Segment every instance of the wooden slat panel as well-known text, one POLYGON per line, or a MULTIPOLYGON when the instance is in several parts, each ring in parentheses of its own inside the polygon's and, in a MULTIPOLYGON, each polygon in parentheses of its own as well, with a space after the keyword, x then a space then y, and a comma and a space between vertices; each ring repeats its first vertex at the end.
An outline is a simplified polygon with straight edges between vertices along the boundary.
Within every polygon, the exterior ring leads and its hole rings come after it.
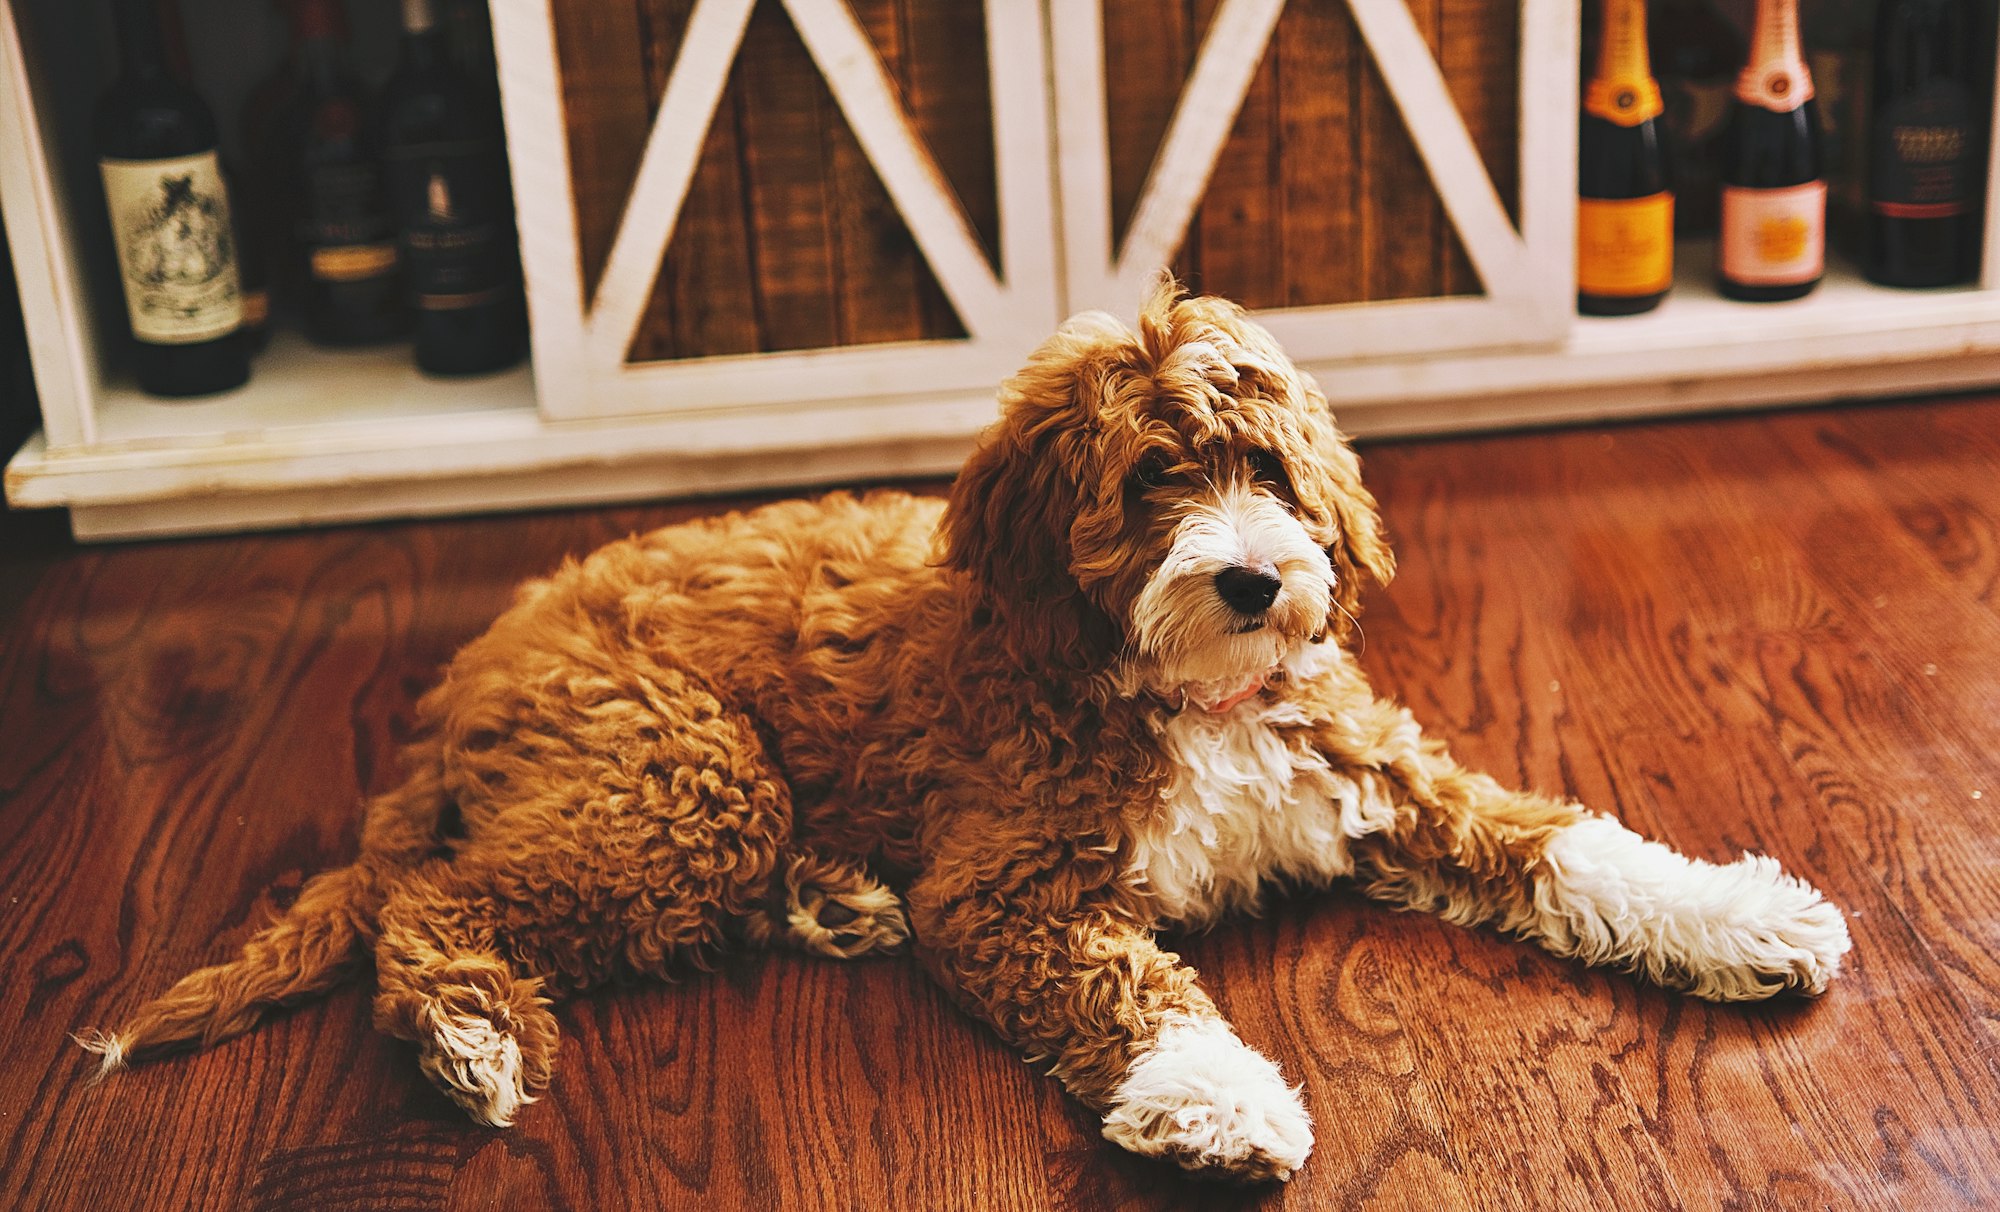
POLYGON ((1359 143, 1354 81, 1365 53, 1344 4, 1293 2, 1281 19, 1276 45, 1280 78, 1289 83, 1281 98, 1282 136, 1279 240, 1283 249, 1284 307, 1349 302, 1363 297, 1362 284, 1354 270, 1361 256, 1357 162, 1359 143))
POLYGON ((978 3, 937 3, 932 0, 894 0, 895 21, 904 50, 889 73, 897 81, 911 121, 961 205, 993 268, 999 270, 999 217, 990 74, 988 66, 984 6, 978 3))
MULTIPOLYGON (((1200 206, 1191 223, 1198 255, 1175 259, 1192 290, 1223 295, 1254 307, 1273 306, 1283 295, 1281 204, 1278 195, 1282 179, 1281 156, 1279 55, 1269 47, 1251 82, 1231 133, 1221 149, 1200 206)), ((1205 28, 1214 18, 1217 0, 1200 0, 1196 10, 1199 24, 1205 28)))
POLYGON ((1104 0, 1103 15, 1105 97, 1111 192, 1111 227, 1114 253, 1124 240, 1151 167, 1161 147, 1183 87, 1192 68, 1200 36, 1207 26, 1194 19, 1195 0, 1104 0))
MULTIPOLYGON (((1254 308, 1298 307, 1370 300, 1484 293, 1345 4, 1337 0, 1290 0, 1279 19, 1273 44, 1253 81, 1172 269, 1197 288, 1227 295, 1254 308)), ((1214 17, 1214 0, 1107 0, 1105 11, 1106 92, 1114 239, 1121 240, 1198 49, 1196 34, 1214 17)), ((1480 150, 1510 207, 1516 206, 1517 14, 1495 0, 1413 0, 1417 24, 1441 63, 1480 150)))
MULTIPOLYGON (((835 108, 830 106, 825 131, 835 207, 835 252, 839 260, 838 284, 843 344, 910 339, 926 330, 919 280, 923 258, 852 133, 835 108)), ((905 33, 897 0, 850 0, 850 6, 892 80, 901 82, 908 74, 905 33)))
MULTIPOLYGON (((1512 0, 1438 0, 1439 34, 1438 55, 1446 83, 1502 201, 1518 227, 1519 209, 1518 121, 1519 117, 1519 8, 1512 0)), ((1481 283, 1462 249, 1447 247, 1442 292, 1449 294, 1481 294, 1481 283)))
MULTIPOLYGON (((714 355, 750 353, 761 348, 753 287, 755 268, 751 261, 743 169, 737 117, 741 108, 740 89, 733 80, 723 92, 662 263, 653 298, 634 335, 631 358, 642 361, 671 356, 676 349, 714 355)), ((694 0, 643 0, 648 86, 657 108, 694 0)))
MULTIPOLYGON (((762 0, 753 15, 640 325, 627 357, 632 362, 962 337, 965 331, 778 0, 762 0)), ((951 146, 937 157, 996 261, 998 224, 983 27, 979 11, 941 15, 903 0, 868 0, 853 7, 922 136, 933 147, 951 146)), ((683 28, 690 0, 646 0, 653 46, 648 52, 649 86, 656 104, 672 54, 658 48, 683 28)))
MULTIPOLYGON (((1364 299, 1386 299, 1442 293, 1439 248, 1443 233, 1450 229, 1435 190, 1371 56, 1362 55, 1363 69, 1357 75, 1361 144, 1356 160, 1363 180, 1360 192, 1365 248, 1361 274, 1364 299)), ((1437 29, 1436 0, 1408 0, 1418 29, 1435 53, 1437 29)))
POLYGON ((660 92, 647 84, 647 45, 637 8, 629 3, 601 3, 596 0, 552 0, 551 13, 561 70, 559 74, 565 120, 570 135, 571 183, 577 213, 579 257, 586 301, 596 290, 643 153, 660 92))
POLYGON ((738 89, 738 122, 750 227, 749 238, 757 274, 754 288, 762 349, 801 349, 837 345, 842 325, 836 285, 833 215, 826 137, 836 106, 778 0, 761 0, 753 14, 731 83, 738 89))

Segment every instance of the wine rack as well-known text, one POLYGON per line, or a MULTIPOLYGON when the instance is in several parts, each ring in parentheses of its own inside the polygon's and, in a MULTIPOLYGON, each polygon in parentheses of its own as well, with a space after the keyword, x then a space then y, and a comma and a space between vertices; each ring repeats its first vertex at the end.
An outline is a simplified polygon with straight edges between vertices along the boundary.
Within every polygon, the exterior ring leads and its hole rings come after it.
POLYGON ((281 331, 242 390, 183 404, 145 398, 109 368, 96 219, 74 207, 79 119, 103 80, 74 69, 92 34, 88 9, 0 0, 0 201, 28 318, 44 425, 6 470, 10 501, 67 507, 83 538, 172 534, 805 485, 952 471, 993 409, 993 386, 1066 312, 1092 306, 1129 313, 1157 267, 1247 302, 1324 384, 1345 429, 1364 435, 1424 433, 2000 384, 2000 260, 1990 239, 1979 286, 1901 292, 1867 285, 1835 254, 1823 287, 1797 303, 1746 307, 1714 296, 1708 247, 1680 247, 1676 287, 1656 313, 1601 321, 1572 315, 1578 13, 1566 0, 1212 0, 990 0, 978 11, 851 0, 491 0, 533 328, 531 366, 458 382, 420 376, 403 346, 335 352, 281 331))

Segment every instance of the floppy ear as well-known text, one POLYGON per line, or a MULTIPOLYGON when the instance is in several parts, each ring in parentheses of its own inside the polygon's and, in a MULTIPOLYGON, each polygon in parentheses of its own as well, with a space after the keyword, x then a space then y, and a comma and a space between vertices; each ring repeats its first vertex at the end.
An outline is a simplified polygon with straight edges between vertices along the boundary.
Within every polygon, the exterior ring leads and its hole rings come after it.
POLYGON ((1308 378, 1305 385, 1307 398, 1306 423, 1308 441, 1325 475, 1325 500, 1320 503, 1331 517, 1339 533, 1326 549, 1335 573, 1334 601, 1337 607, 1328 621, 1332 634, 1343 643, 1349 638, 1359 613, 1364 578, 1386 586, 1395 574, 1395 558, 1385 539, 1376 501, 1362 482, 1359 460, 1348 441, 1335 425, 1327 400, 1308 378))
POLYGON ((1095 412, 1081 399, 1092 356, 1112 333, 1110 317, 1087 315, 1069 321, 1001 390, 1002 418, 984 432, 953 486, 940 528, 943 564, 970 577, 999 624, 1012 630, 1008 642, 1022 660, 1081 670, 1097 667, 1116 653, 1117 627, 1078 585, 1073 569, 1072 532, 1083 509, 1083 485, 1094 474, 1095 412))
POLYGON ((1036 432, 1024 432, 1022 410, 1017 409, 984 432, 952 486, 942 524, 944 565, 967 574, 991 596, 1018 600, 1044 598, 1075 591, 1069 573, 1068 514, 1075 506, 1078 490, 1051 449, 1047 425, 1035 426, 1036 432))

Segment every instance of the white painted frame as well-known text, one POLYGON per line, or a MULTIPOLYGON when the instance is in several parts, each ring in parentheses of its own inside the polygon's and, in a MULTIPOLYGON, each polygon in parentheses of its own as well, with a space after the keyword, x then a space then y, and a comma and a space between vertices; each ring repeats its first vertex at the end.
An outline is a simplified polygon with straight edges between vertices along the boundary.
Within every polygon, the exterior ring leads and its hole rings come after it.
MULTIPOLYGON (((1577 11, 1575 0, 1522 0, 1519 80, 1520 231, 1515 230, 1405 0, 1345 0, 1486 292, 1481 296, 1389 301, 1261 311, 1258 318, 1301 360, 1371 358, 1474 348, 1556 343, 1570 328, 1573 305, 1577 11)), ((1146 283, 1179 249, 1287 0, 1225 0, 1212 21, 1144 187, 1121 248, 1113 249, 1101 0, 1051 0, 1051 39, 1068 292, 1072 308, 1099 307, 1127 317, 1134 313, 1146 283)))
POLYGON ((51 448, 86 446, 97 439, 93 403, 99 388, 99 370, 91 355, 97 346, 81 270, 75 258, 74 210, 62 191, 45 118, 36 108, 32 79, 11 0, 0 0, 0 197, 47 442, 51 448))
POLYGON ((742 44, 754 0, 697 0, 596 293, 585 300, 552 19, 545 2, 495 6, 495 30, 533 324, 532 344, 542 412, 553 418, 603 417, 796 402, 992 390, 1060 320, 1042 11, 1039 0, 987 0, 985 7, 1001 237, 999 274, 990 267, 969 221, 895 99, 894 86, 844 0, 784 0, 785 7, 861 147, 970 336, 964 339, 639 363, 625 361, 698 161, 701 147, 742 44))

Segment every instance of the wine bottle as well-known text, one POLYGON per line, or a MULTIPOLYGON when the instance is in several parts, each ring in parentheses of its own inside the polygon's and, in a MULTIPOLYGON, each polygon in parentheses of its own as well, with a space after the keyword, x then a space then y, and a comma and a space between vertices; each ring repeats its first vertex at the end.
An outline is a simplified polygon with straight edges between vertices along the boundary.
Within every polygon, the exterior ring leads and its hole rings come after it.
POLYGON ((1644 0, 1604 0, 1596 68, 1584 92, 1580 131, 1577 287, 1579 311, 1595 315, 1632 315, 1653 309, 1664 297, 1672 281, 1673 196, 1668 183, 1658 120, 1663 111, 1662 94, 1648 66, 1644 0))
POLYGON ((364 345, 397 338, 406 328, 395 232, 380 165, 378 130, 346 58, 346 22, 341 0, 296 0, 293 6, 300 90, 287 132, 294 156, 294 238, 304 263, 300 277, 305 330, 310 339, 325 345, 364 345))
MULTIPOLYGON (((259 211, 254 190, 240 163, 218 142, 218 165, 229 197, 243 316, 242 325, 246 353, 260 352, 268 342, 269 330, 270 298, 263 251, 254 235, 259 211)), ((194 76, 192 58, 187 42, 180 0, 159 0, 158 8, 168 69, 177 81, 191 87, 194 76)))
POLYGON ((500 117, 484 92, 471 84, 453 64, 444 32, 438 26, 432 0, 403 0, 404 31, 398 64, 386 95, 384 133, 389 188, 400 237, 405 277, 415 315, 415 357, 420 370, 439 375, 477 374, 517 363, 525 347, 525 321, 511 197, 500 117))
POLYGON ((206 395, 239 386, 249 378, 248 356, 241 334, 242 304, 228 192, 218 164, 216 121, 201 99, 168 71, 160 14, 151 0, 117 0, 114 9, 121 56, 120 73, 94 109, 93 134, 134 345, 133 366, 142 391, 168 397, 206 395))
POLYGON ((1811 79, 1801 50, 1796 0, 1758 0, 1750 53, 1735 88, 1723 151, 1719 288, 1727 298, 1762 302, 1795 299, 1811 291, 1823 277, 1827 189, 1822 170, 1821 138, 1811 79))
POLYGON ((1971 21, 1962 0, 1885 0, 1878 10, 1875 34, 1875 66, 1869 151, 1866 276, 1891 287, 1926 287, 1952 284, 1970 279, 1976 234, 1970 219, 1975 210, 1978 131, 1968 50, 1972 42, 1971 21))
POLYGON ((1735 81, 1748 50, 1741 31, 1708 0, 1654 0, 1648 5, 1650 61, 1663 93, 1662 139, 1668 154, 1668 175, 1676 194, 1674 216, 1676 232, 1682 236, 1714 236, 1719 222, 1718 155, 1735 81))

